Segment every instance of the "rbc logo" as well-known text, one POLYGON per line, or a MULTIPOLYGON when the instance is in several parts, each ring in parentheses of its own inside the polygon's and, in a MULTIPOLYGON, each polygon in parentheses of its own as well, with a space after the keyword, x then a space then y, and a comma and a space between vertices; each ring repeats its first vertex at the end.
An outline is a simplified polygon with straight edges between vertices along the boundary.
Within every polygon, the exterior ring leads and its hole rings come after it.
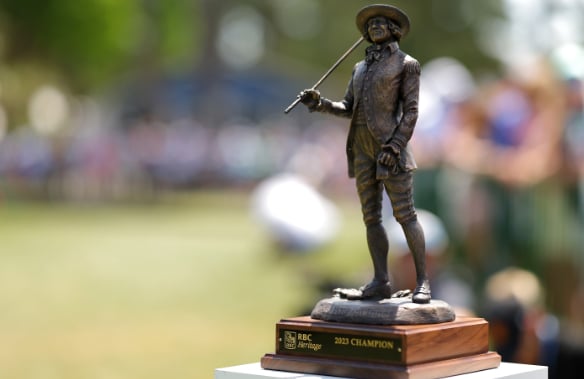
POLYGON ((285 349, 293 350, 296 349, 297 345, 297 336, 296 332, 292 331, 284 331, 284 345, 285 349))

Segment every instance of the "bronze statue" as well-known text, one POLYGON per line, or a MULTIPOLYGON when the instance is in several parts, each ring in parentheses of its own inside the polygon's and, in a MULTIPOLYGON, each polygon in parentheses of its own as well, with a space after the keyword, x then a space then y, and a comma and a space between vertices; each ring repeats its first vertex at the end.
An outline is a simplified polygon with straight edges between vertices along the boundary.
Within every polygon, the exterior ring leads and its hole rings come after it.
POLYGON ((353 300, 377 300, 392 297, 392 292, 388 272, 388 239, 382 223, 382 192, 384 187, 391 201, 394 216, 401 225, 415 263, 417 285, 413 292, 412 299, 414 303, 428 303, 432 298, 425 265, 425 240, 423 231, 418 221, 413 202, 413 172, 417 167, 408 143, 412 135, 417 119, 420 76, 420 63, 399 49, 399 41, 407 35, 411 25, 408 16, 398 8, 388 5, 371 5, 363 8, 357 14, 356 23, 359 30, 371 45, 366 50, 366 58, 355 65, 344 98, 335 102, 321 96, 315 87, 301 92, 298 99, 312 111, 324 112, 351 119, 347 145, 349 176, 355 178, 367 234, 367 241, 374 269, 374 277, 372 281, 358 289, 340 289, 336 291, 341 297, 353 300))

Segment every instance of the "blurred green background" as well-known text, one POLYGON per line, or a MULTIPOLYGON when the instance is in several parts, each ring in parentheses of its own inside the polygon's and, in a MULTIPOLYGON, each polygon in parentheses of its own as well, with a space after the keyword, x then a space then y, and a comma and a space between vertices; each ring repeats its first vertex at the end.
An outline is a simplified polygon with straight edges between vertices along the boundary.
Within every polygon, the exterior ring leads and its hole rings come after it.
MULTIPOLYGON (((0 0, 0 351, 1 378, 121 378, 212 377, 214 368, 253 362, 274 349, 274 330, 277 319, 307 313, 315 302, 336 285, 359 285, 366 282, 370 266, 354 183, 346 177, 345 144, 348 121, 307 112, 302 105, 286 116, 282 113, 300 90, 310 87, 359 36, 354 20, 357 11, 373 0, 125 0, 0 0), (282 189, 276 203, 267 201, 269 190, 282 189)), ((410 15, 413 28, 400 47, 423 64, 420 116, 412 144, 419 164, 415 187, 416 208, 436 214, 443 226, 427 228, 428 248, 436 259, 435 291, 454 298, 467 312, 489 317, 485 305, 509 294, 520 304, 522 314, 515 348, 504 360, 563 367, 574 373, 584 350, 584 47, 584 0, 495 0, 476 2, 465 0, 391 1, 410 15), (516 289, 509 280, 503 289, 492 284, 493 274, 512 267, 525 271, 538 285, 520 275, 516 289)), ((341 99, 354 63, 363 57, 363 44, 320 87, 324 97, 341 99)), ((400 272, 399 242, 392 241, 392 270, 397 284, 410 285, 400 272)))
POLYGON ((0 212, 2 242, 0 334, 3 342, 0 351, 0 372, 3 378, 120 378, 211 377, 215 368, 256 361, 265 353, 273 351, 275 322, 285 316, 298 315, 317 298, 311 278, 324 273, 339 275, 342 269, 358 268, 367 255, 360 246, 361 238, 356 210, 347 205, 346 216, 358 225, 346 225, 344 236, 312 258, 274 255, 274 249, 256 225, 249 223, 248 197, 240 192, 218 191, 167 197, 149 205, 81 206, 39 203, 4 203, 0 212))

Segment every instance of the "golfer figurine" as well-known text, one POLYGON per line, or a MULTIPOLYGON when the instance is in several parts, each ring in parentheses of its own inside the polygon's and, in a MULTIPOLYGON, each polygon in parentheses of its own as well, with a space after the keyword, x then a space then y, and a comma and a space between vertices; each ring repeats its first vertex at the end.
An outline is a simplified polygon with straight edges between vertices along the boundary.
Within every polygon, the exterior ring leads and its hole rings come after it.
POLYGON ((352 300, 378 300, 392 297, 392 290, 388 273, 388 259, 389 243, 382 221, 382 195, 384 188, 390 198, 394 216, 401 225, 415 264, 417 283, 412 295, 412 301, 416 303, 428 303, 431 299, 431 292, 425 265, 425 238, 414 208, 412 191, 413 181, 413 172, 417 167, 408 143, 413 133, 417 119, 420 76, 420 63, 399 49, 399 41, 407 35, 411 25, 408 16, 398 8, 388 5, 369 5, 358 11, 356 19, 357 26, 364 39, 372 44, 366 49, 366 58, 355 65, 344 98, 339 101, 332 101, 321 96, 315 87, 301 92, 298 99, 312 111, 324 112, 351 119, 347 145, 348 169, 349 176, 355 178, 366 230, 368 246, 374 269, 374 275, 372 281, 358 289, 339 289, 335 292, 342 297, 352 300))

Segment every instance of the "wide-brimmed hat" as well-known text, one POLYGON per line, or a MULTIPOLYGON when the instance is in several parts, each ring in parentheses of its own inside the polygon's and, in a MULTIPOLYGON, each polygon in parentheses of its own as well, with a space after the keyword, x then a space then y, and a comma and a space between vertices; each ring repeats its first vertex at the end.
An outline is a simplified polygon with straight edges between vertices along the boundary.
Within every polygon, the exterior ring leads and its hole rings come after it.
POLYGON ((408 16, 401 10, 394 6, 382 4, 374 4, 362 8, 358 13, 356 17, 356 24, 358 29, 369 42, 370 41, 366 27, 366 23, 371 17, 382 16, 387 18, 399 26, 402 34, 402 39, 409 32, 410 26, 410 21, 408 16))

